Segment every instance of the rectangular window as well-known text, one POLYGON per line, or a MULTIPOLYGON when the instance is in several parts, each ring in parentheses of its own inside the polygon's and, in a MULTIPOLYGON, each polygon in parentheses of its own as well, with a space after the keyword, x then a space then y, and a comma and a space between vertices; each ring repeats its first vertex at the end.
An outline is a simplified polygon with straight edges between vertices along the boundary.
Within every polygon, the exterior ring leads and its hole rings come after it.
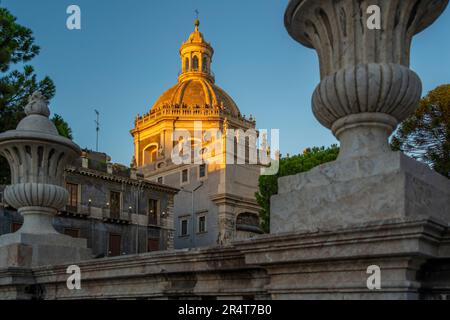
POLYGON ((159 213, 158 206, 158 200, 153 199, 149 199, 148 206, 148 220, 150 225, 157 225, 158 223, 158 217, 159 213))
POLYGON ((121 235, 119 234, 109 234, 108 254, 108 256, 117 256, 121 255, 121 235))
POLYGON ((184 169, 183 171, 182 169, 181 176, 181 182, 184 183, 188 183, 188 169, 184 169))
POLYGON ((79 229, 69 228, 65 228, 64 230, 64 234, 70 236, 74 238, 79 238, 80 234, 80 230, 79 229))
POLYGON ((110 214, 111 218, 118 219, 120 218, 121 208, 121 193, 119 192, 111 191, 110 194, 110 214))
POLYGON ((68 183, 66 185, 67 192, 68 190, 69 196, 68 201, 66 207, 67 211, 77 212, 78 198, 78 184, 68 183))
POLYGON ((149 240, 148 238, 148 252, 159 251, 159 239, 154 239, 150 238, 149 240))
POLYGON ((187 236, 188 234, 188 220, 186 219, 182 219, 180 222, 180 236, 187 236))
POLYGON ((201 164, 199 167, 199 178, 203 178, 206 177, 206 164, 201 164))
POLYGON ((203 215, 198 217, 198 233, 205 233, 206 231, 206 216, 203 215))

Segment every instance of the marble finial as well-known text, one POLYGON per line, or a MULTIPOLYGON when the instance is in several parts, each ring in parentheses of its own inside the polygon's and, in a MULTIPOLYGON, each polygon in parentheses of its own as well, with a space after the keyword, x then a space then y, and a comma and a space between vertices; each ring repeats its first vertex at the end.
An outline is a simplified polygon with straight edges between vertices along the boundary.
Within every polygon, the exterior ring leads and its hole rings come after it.
POLYGON ((16 130, 23 131, 31 131, 59 136, 59 135, 54 123, 49 119, 50 113, 48 106, 48 100, 43 96, 41 92, 37 91, 30 96, 29 101, 24 110, 26 115, 19 123, 16 130))
POLYGON ((25 112, 27 116, 34 114, 42 115, 46 117, 49 117, 50 113, 50 111, 48 107, 48 101, 42 93, 38 91, 36 91, 30 96, 29 101, 25 108, 25 112))

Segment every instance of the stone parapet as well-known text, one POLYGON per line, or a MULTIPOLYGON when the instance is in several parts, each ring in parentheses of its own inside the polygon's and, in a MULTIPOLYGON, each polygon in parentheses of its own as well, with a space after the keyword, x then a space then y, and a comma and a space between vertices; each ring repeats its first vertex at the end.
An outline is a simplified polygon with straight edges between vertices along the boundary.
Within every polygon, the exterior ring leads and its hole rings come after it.
POLYGON ((260 236, 256 238, 237 241, 227 246, 193 250, 180 250, 84 261, 78 263, 81 270, 81 290, 69 290, 66 285, 68 265, 53 265, 44 267, 24 268, 29 271, 28 277, 15 277, 16 269, 0 270, 0 298, 6 299, 25 298, 24 288, 28 286, 27 292, 35 292, 30 298, 57 299, 132 299, 136 298, 157 299, 183 298, 188 299, 216 298, 221 299, 422 299, 440 298, 450 294, 449 260, 450 256, 450 231, 448 225, 434 219, 403 218, 360 224, 328 231, 309 231, 260 236), (368 267, 374 265, 380 267, 381 287, 378 291, 367 288, 368 267), (30 288, 31 279, 34 284, 30 288))

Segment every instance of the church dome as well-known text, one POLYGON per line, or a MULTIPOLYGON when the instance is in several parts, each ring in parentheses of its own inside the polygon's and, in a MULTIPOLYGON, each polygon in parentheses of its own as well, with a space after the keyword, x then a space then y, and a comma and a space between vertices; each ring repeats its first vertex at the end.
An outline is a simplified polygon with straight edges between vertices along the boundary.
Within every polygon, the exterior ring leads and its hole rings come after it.
POLYGON ((179 50, 181 71, 178 75, 177 83, 162 94, 147 113, 135 116, 134 127, 130 132, 133 137, 135 146, 135 162, 138 167, 152 165, 151 170, 158 170, 167 164, 172 165, 171 156, 174 135, 178 129, 193 131, 195 136, 197 121, 205 122, 206 128, 223 130, 232 129, 240 129, 244 130, 255 129, 256 121, 251 115, 247 118, 241 114, 239 108, 230 96, 215 83, 215 77, 211 67, 214 51, 210 43, 206 41, 204 36, 199 30, 200 22, 197 18, 194 25, 195 29, 181 45, 179 50))
POLYGON ((152 108, 153 111, 165 106, 194 107, 203 107, 207 106, 220 108, 227 113, 236 117, 240 116, 240 112, 236 104, 230 96, 222 89, 206 79, 200 78, 192 78, 180 82, 162 94, 152 108))
POLYGON ((205 41, 203 34, 199 30, 200 21, 195 20, 195 29, 186 41, 180 47, 181 71, 178 78, 178 83, 162 94, 151 109, 151 114, 164 107, 176 107, 185 108, 206 107, 217 108, 226 114, 229 114, 235 117, 241 117, 240 112, 236 104, 230 96, 222 89, 215 84, 215 78, 211 68, 212 58, 214 51, 211 45, 205 41))

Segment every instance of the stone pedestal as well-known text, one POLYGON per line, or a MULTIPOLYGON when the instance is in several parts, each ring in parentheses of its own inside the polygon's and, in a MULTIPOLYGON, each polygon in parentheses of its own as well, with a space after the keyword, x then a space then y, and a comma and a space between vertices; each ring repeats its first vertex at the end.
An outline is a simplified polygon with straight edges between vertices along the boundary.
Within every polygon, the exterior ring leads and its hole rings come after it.
MULTIPOLYGON (((422 164, 390 149, 388 139, 399 123, 412 114, 418 105, 422 89, 420 78, 409 67, 409 51, 413 36, 433 23, 446 7, 449 1, 420 0, 416 1, 390 0, 340 0, 291 0, 285 15, 286 27, 291 36, 302 44, 315 49, 319 55, 321 80, 313 95, 312 104, 313 113, 320 123, 331 130, 342 145, 337 161, 322 165, 308 172, 279 179, 279 192, 271 199, 271 231, 273 235, 255 242, 239 244, 246 255, 246 262, 266 267, 272 280, 267 287, 273 298, 291 299, 418 299, 425 296, 426 276, 431 264, 435 268, 448 259, 448 237, 450 218, 450 181, 422 164), (381 31, 367 28, 367 7, 377 4, 381 11, 381 31), (381 288, 371 290, 367 285, 369 265, 380 269, 381 288)), ((442 277, 442 288, 448 288, 446 279, 442 277)), ((436 294, 436 285, 431 285, 429 290, 436 294)))
POLYGON ((435 218, 445 223, 450 222, 450 182, 424 165, 390 150, 388 139, 399 123, 412 114, 417 107, 423 86, 418 75, 409 69, 409 53, 413 36, 431 25, 446 8, 448 1, 420 0, 416 1, 380 0, 375 3, 371 0, 347 0, 337 1, 291 0, 286 11, 285 22, 289 34, 300 43, 317 51, 319 57, 321 81, 313 94, 312 109, 315 116, 322 125, 330 129, 341 143, 341 150, 337 161, 323 165, 308 172, 279 180, 279 193, 271 201, 271 233, 344 227, 355 224, 409 217, 435 218), (370 29, 367 24, 373 10, 368 10, 374 3, 380 9, 381 29, 370 29))
POLYGON ((91 250, 87 248, 87 239, 77 239, 61 234, 48 234, 14 233, 0 236, 0 268, 23 267, 33 267, 45 265, 55 265, 60 264, 73 263, 93 258, 91 250))
POLYGON ((409 158, 400 152, 385 152, 372 157, 360 157, 336 161, 319 166, 308 172, 279 179, 279 193, 273 197, 271 203, 271 233, 280 233, 304 230, 328 230, 338 227, 346 227, 356 224, 400 218, 433 218, 446 223, 450 222, 450 180, 433 171, 425 165, 409 158))

